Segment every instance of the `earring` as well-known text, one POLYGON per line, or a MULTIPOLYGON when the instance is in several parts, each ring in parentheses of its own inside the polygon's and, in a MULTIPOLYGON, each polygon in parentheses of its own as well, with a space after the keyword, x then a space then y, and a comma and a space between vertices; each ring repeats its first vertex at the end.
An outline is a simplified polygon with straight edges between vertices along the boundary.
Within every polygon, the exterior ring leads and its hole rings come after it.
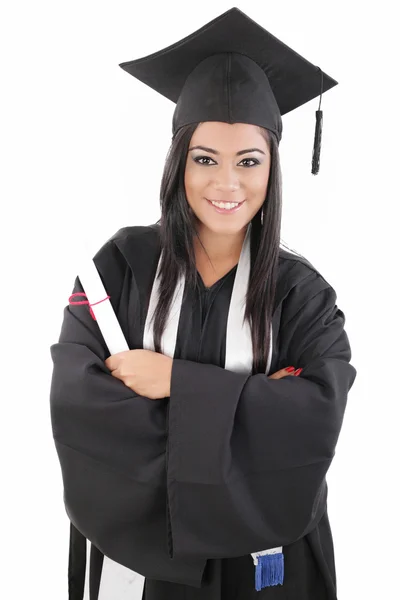
POLYGON ((263 226, 263 208, 264 208, 262 205, 261 214, 261 226, 263 226))

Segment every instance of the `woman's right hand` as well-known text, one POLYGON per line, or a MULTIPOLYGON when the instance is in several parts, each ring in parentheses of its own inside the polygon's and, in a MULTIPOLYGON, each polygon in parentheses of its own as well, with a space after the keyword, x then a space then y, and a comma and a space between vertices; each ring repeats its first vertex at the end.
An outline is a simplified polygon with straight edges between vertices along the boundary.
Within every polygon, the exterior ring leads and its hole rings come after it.
POLYGON ((286 376, 299 376, 302 370, 302 368, 300 368, 296 370, 295 367, 287 367, 281 369, 275 373, 271 375, 268 376, 268 378, 276 379, 280 379, 286 376))

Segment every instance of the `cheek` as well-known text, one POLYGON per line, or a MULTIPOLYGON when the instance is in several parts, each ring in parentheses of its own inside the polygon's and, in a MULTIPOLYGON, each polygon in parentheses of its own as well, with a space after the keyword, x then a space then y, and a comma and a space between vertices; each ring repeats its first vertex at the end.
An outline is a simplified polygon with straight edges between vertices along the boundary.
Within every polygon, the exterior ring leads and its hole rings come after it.
POLYGON ((187 166, 185 172, 184 180, 186 192, 187 194, 199 192, 207 185, 207 177, 204 172, 200 169, 191 168, 191 166, 187 166))
POLYGON ((249 178, 247 183, 249 191, 250 192, 255 195, 260 195, 265 196, 268 184, 269 178, 269 173, 262 170, 255 170, 250 178, 249 178))

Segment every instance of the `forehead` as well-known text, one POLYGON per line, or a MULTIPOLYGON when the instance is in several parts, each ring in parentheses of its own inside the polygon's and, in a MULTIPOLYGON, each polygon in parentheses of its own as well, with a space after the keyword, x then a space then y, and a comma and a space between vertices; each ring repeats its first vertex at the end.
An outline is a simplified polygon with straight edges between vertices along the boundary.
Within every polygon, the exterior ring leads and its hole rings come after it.
POLYGON ((256 125, 244 123, 236 123, 230 124, 225 122, 213 121, 200 123, 193 134, 191 140, 191 145, 206 145, 222 152, 226 150, 228 152, 242 149, 257 145, 260 149, 268 149, 266 141, 256 125))

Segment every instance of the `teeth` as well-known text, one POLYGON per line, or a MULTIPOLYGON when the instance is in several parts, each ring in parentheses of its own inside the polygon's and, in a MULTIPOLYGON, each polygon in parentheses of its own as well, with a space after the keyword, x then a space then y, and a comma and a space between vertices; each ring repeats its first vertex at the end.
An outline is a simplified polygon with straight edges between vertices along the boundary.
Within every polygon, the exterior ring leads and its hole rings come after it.
POLYGON ((210 201, 215 206, 228 210, 233 208, 239 205, 239 203, 220 203, 210 201))

